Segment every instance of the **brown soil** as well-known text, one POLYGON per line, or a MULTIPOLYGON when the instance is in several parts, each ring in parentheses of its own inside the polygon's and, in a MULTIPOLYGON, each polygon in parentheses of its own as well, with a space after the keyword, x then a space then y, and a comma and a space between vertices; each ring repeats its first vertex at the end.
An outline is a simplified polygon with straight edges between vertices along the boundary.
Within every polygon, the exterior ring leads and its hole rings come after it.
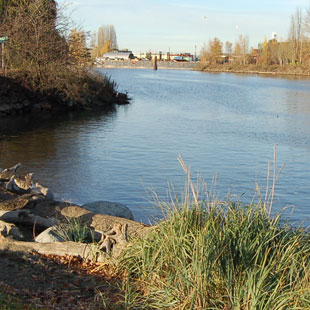
POLYGON ((110 309, 122 309, 117 307, 117 304, 120 300, 120 291, 117 286, 117 278, 109 267, 89 262, 84 262, 75 257, 42 256, 34 253, 14 252, 9 252, 5 250, 0 250, 0 292, 4 292, 14 296, 21 301, 23 305, 23 309, 53 309, 62 310, 87 309, 91 310, 110 309), (107 307, 107 301, 110 306, 107 307))

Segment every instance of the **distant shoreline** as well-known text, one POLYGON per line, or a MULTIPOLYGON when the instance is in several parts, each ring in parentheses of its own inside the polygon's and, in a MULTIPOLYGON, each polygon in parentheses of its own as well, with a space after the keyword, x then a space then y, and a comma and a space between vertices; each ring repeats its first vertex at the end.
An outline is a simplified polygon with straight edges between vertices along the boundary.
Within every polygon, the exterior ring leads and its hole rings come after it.
POLYGON ((249 65, 228 65, 224 64, 203 66, 200 62, 195 69, 195 70, 203 72, 218 73, 224 73, 247 74, 267 75, 274 76, 281 76, 290 77, 288 76, 297 77, 310 77, 310 73, 309 68, 304 67, 300 66, 285 66, 275 65, 271 66, 249 65))
MULTIPOLYGON (((153 69, 153 65, 152 61, 118 61, 108 60, 101 64, 97 64, 96 67, 99 68, 106 68, 110 69, 114 68, 133 69, 153 69)), ((195 66, 195 62, 175 62, 158 61, 157 66, 159 70, 162 69, 167 70, 165 69, 176 70, 194 70, 195 66)))
MULTIPOLYGON (((272 66, 266 67, 251 65, 222 65, 204 66, 200 63, 188 62, 170 62, 160 61, 156 64, 158 65, 158 70, 184 70, 205 72, 212 73, 226 73, 260 75, 269 76, 302 77, 310 77, 310 73, 309 69, 298 66, 294 67, 290 66, 272 66)), ((97 68, 115 69, 119 68, 126 69, 153 69, 153 65, 151 61, 139 61, 135 62, 129 61, 109 61, 104 62, 103 64, 97 64, 97 68)))

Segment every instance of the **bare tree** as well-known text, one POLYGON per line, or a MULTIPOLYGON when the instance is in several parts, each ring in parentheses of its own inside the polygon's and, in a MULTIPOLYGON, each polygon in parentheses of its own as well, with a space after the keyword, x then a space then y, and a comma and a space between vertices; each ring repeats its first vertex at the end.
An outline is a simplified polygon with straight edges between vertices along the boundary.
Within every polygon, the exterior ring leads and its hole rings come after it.
POLYGON ((117 38, 115 29, 114 25, 108 25, 104 28, 105 30, 105 35, 106 41, 110 41, 110 46, 111 50, 116 50, 118 49, 117 38))
POLYGON ((236 42, 234 48, 234 61, 237 63, 241 63, 242 61, 242 52, 241 47, 239 42, 236 42))
POLYGON ((240 53, 242 64, 244 64, 244 66, 247 62, 247 60, 249 52, 249 38, 247 34, 246 36, 240 35, 238 39, 238 43, 240 48, 240 53))
POLYGON ((289 40, 292 44, 293 54, 293 61, 295 64, 298 60, 300 64, 301 62, 302 64, 302 51, 303 31, 304 27, 303 23, 303 19, 302 12, 300 8, 297 8, 295 14, 291 16, 291 21, 289 31, 289 40))
POLYGON ((205 42, 200 52, 200 62, 203 64, 207 64, 209 61, 209 54, 208 49, 206 44, 205 42))
POLYGON ((54 1, 49 1, 39 0, 35 1, 25 0, 18 0, 18 5, 9 5, 4 18, 4 22, 0 28, 1 32, 6 34, 9 38, 5 55, 7 64, 13 69, 12 74, 23 75, 23 80, 30 85, 34 90, 46 88, 54 84, 53 80, 60 76, 58 74, 54 74, 67 66, 67 58, 68 48, 66 40, 60 33, 59 27, 55 12, 56 6, 54 1))
POLYGON ((261 46, 261 62, 265 65, 269 65, 270 63, 270 56, 269 45, 266 37, 265 36, 264 41, 261 46))
POLYGON ((310 6, 306 9, 306 13, 303 20, 303 29, 304 33, 308 35, 309 37, 310 33, 310 6))
POLYGON ((117 42, 117 38, 115 29, 114 25, 102 25, 98 30, 97 40, 96 55, 98 57, 100 57, 105 53, 113 50, 117 50, 118 47, 117 42))
POLYGON ((228 41, 226 41, 225 46, 225 52, 228 56, 232 54, 232 43, 228 41))

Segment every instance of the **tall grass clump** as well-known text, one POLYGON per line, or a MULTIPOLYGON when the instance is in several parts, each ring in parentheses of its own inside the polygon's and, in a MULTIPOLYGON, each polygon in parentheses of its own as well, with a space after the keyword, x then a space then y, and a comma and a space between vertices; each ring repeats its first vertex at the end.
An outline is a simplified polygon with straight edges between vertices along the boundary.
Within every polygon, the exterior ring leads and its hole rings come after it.
POLYGON ((129 294, 132 298, 131 303, 127 300, 126 309, 228 309, 252 310, 310 309, 310 234, 302 228, 293 228, 286 224, 280 224, 281 214, 272 217, 266 204, 260 202, 247 204, 231 199, 220 201, 212 197, 205 186, 204 200, 196 185, 190 180, 189 170, 187 170, 189 176, 184 198, 180 201, 174 198, 167 216, 144 238, 134 240, 120 259, 119 268, 131 284, 129 294), (134 295, 132 288, 136 290, 134 295))
POLYGON ((58 225, 56 233, 59 237, 65 241, 70 241, 82 243, 90 243, 94 242, 94 233, 88 225, 82 222, 83 221, 79 218, 75 217, 69 218, 70 217, 66 218, 66 222, 59 225, 58 225))

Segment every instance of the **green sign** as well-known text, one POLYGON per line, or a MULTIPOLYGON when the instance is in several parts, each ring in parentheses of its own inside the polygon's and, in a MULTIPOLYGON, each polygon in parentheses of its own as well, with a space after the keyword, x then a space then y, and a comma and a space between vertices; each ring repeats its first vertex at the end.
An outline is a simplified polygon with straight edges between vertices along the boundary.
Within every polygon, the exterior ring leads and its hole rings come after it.
POLYGON ((5 37, 0 37, 0 43, 2 43, 8 40, 8 36, 3 36, 5 37))

